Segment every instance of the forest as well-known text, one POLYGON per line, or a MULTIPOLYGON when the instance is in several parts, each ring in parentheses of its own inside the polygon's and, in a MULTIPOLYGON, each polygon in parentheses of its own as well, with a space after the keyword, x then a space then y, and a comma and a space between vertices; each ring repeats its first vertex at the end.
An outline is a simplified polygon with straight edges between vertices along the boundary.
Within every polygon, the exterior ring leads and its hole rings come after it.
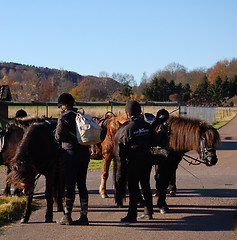
POLYGON ((0 62, 0 85, 8 85, 11 91, 12 101, 24 102, 29 101, 56 101, 58 95, 64 92, 69 92, 74 96, 77 101, 106 101, 110 100, 117 101, 126 101, 129 99, 135 99, 139 101, 181 101, 191 105, 205 105, 228 106, 234 106, 236 100, 237 90, 237 59, 219 61, 212 67, 208 69, 201 68, 189 71, 183 66, 177 63, 172 63, 168 65, 163 69, 159 70, 148 77, 145 72, 139 84, 134 81, 134 77, 130 74, 114 73, 110 75, 105 72, 100 72, 99 77, 93 76, 83 76, 77 73, 61 69, 52 69, 19 64, 20 63, 12 63, 0 62))

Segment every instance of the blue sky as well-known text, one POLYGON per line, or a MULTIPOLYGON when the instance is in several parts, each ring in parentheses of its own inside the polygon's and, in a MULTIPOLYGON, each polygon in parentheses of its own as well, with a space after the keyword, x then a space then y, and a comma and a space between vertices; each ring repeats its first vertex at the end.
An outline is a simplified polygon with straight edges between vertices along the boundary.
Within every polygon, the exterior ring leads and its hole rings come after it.
POLYGON ((82 75, 90 75, 99 76, 100 72, 104 71, 111 75, 113 72, 133 75, 138 84, 144 72, 149 76, 173 62, 181 64, 189 71, 203 67, 210 67, 220 60, 237 58, 237 19, 236 14, 237 0, 121 0, 117 1, 109 0, 23 0, 14 0, 6 1, 0 0, 1 12, 1 18, 0 27, 1 31, 0 44, 0 61, 7 62, 13 62, 30 65, 74 71, 82 75))

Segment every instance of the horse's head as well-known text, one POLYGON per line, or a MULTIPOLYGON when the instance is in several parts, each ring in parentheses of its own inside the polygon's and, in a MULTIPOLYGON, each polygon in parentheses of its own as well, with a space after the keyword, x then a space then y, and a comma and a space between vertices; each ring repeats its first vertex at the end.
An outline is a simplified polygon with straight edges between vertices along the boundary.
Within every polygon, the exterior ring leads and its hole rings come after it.
POLYGON ((34 189, 34 185, 37 174, 37 172, 34 167, 28 164, 24 161, 18 160, 18 161, 14 163, 11 167, 12 171, 10 173, 7 178, 7 182, 15 184, 19 189, 23 189, 23 192, 27 195, 29 195, 33 193, 34 189))
POLYGON ((207 166, 212 166, 216 164, 218 160, 216 153, 215 144, 220 141, 220 137, 218 131, 214 128, 211 126, 208 125, 204 127, 205 131, 201 134, 200 140, 199 155, 201 160, 204 161, 207 166))

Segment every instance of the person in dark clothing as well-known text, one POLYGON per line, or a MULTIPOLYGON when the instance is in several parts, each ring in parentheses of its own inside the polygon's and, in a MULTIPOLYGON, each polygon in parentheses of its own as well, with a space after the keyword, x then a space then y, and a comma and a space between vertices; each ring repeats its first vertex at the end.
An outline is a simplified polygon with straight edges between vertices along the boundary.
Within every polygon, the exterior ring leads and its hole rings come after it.
POLYGON ((17 111, 15 117, 16 118, 22 118, 27 117, 27 114, 25 110, 21 109, 17 111))
MULTIPOLYGON (((171 176, 171 166, 172 166, 171 162, 173 158, 173 154, 170 150, 168 155, 167 153, 167 156, 158 155, 160 156, 153 156, 153 159, 155 163, 155 176, 154 176, 156 183, 156 191, 154 195, 154 196, 158 196, 157 205, 160 210, 162 214, 166 213, 169 209, 166 202, 166 193, 171 176)), ((167 147, 169 130, 166 124, 166 120, 167 121, 169 117, 169 113, 166 109, 162 109, 157 112, 156 117, 153 123, 152 122, 152 127, 157 130, 156 131, 160 138, 164 140, 163 144, 160 144, 161 147, 166 149, 167 147)))
POLYGON ((55 139, 60 142, 62 147, 65 152, 65 173, 66 195, 66 203, 64 215, 61 219, 56 222, 62 225, 69 225, 73 224, 78 225, 87 225, 89 224, 87 216, 88 208, 88 192, 86 184, 87 170, 90 159, 89 154, 89 146, 83 146, 78 143, 76 136, 76 123, 75 118, 77 109, 73 108, 75 101, 73 97, 68 93, 64 93, 59 96, 58 101, 58 107, 62 109, 62 113, 58 119, 58 121, 55 133, 55 139), (74 202, 75 198, 75 187, 76 183, 78 188, 81 207, 81 212, 80 217, 77 221, 72 221, 71 215, 74 202))
POLYGON ((150 187, 150 176, 152 165, 151 157, 150 152, 150 148, 152 141, 156 139, 156 134, 149 123, 145 122, 143 117, 141 114, 141 108, 140 104, 136 101, 128 101, 126 105, 125 110, 128 116, 129 120, 125 123, 121 127, 116 134, 118 137, 115 136, 118 142, 119 150, 119 156, 124 159, 120 161, 127 161, 127 174, 129 197, 129 207, 128 211, 127 216, 121 219, 121 222, 137 222, 137 205, 139 193, 139 188, 138 184, 140 182, 144 197, 145 202, 144 205, 144 213, 143 218, 152 219, 153 209, 151 188, 150 187))

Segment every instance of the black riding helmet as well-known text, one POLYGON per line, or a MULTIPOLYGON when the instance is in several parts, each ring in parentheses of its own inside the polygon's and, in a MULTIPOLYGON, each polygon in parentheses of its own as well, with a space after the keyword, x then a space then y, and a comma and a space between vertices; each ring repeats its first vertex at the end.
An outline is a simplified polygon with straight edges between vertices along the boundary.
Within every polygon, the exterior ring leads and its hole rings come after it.
POLYGON ((126 103, 125 112, 128 113, 132 116, 138 116, 141 112, 141 108, 140 104, 136 101, 129 101, 126 103))
POLYGON ((59 109, 62 105, 65 105, 72 108, 74 106, 75 102, 75 101, 72 95, 68 93, 63 93, 59 96, 58 101, 58 105, 59 109))
POLYGON ((15 117, 18 118, 22 118, 27 116, 27 114, 25 110, 21 109, 17 111, 15 117))
POLYGON ((163 121, 164 123, 167 119, 168 121, 169 116, 169 112, 165 109, 161 109, 157 112, 156 117, 155 119, 159 120, 158 119, 163 121))

